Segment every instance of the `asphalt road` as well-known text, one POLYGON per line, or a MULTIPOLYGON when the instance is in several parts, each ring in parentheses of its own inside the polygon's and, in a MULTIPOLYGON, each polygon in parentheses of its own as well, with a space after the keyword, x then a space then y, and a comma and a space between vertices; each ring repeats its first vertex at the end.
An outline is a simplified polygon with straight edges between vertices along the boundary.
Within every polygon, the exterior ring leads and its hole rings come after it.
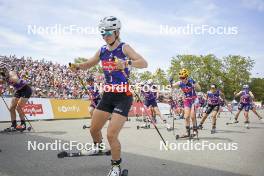
MULTIPOLYGON (((172 132, 168 132, 160 123, 158 126, 162 134, 171 147, 169 151, 160 150, 161 143, 160 139, 154 128, 137 130, 136 126, 142 124, 133 118, 131 122, 127 122, 120 135, 120 140, 122 144, 122 156, 123 162, 122 167, 129 170, 129 176, 232 176, 245 175, 260 176, 264 175, 264 141, 263 137, 264 131, 264 123, 258 120, 256 116, 250 113, 251 119, 250 129, 245 129, 243 122, 243 115, 240 116, 240 123, 228 126, 224 124, 230 119, 230 113, 225 113, 218 119, 217 126, 217 134, 210 134, 211 120, 206 121, 204 130, 200 131, 199 136, 200 140, 189 141, 187 140, 176 140, 172 132), (204 150, 191 149, 187 151, 184 147, 177 147, 181 145, 185 146, 189 143, 195 144, 204 142, 213 146, 219 145, 224 146, 235 146, 233 151, 229 148, 220 151, 215 149, 210 150, 207 146, 204 150)), ((0 174, 2 176, 58 176, 62 175, 87 176, 106 176, 110 168, 111 156, 83 157, 58 159, 57 154, 60 150, 31 150, 28 149, 29 142, 39 144, 53 143, 60 140, 62 144, 72 141, 77 141, 83 143, 92 142, 89 131, 81 129, 84 124, 89 124, 89 120, 62 120, 60 121, 44 121, 32 122, 35 132, 0 134, 0 174)), ((184 120, 177 120, 175 124, 176 129, 174 134, 180 134, 184 132, 184 120)), ((8 127, 8 123, 0 123, 0 129, 8 127)), ((107 126, 103 129, 104 139, 105 137, 107 126)), ((169 119, 170 124, 173 119, 169 119)), ((261 111, 262 117, 264 113, 261 111)))

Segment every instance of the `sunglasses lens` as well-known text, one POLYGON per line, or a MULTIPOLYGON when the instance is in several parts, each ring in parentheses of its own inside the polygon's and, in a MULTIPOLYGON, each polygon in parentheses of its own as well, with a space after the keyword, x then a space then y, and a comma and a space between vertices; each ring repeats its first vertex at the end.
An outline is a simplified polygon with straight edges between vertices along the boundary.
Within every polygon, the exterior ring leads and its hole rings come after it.
POLYGON ((109 36, 113 35, 113 31, 101 31, 101 33, 103 37, 108 36, 109 36))

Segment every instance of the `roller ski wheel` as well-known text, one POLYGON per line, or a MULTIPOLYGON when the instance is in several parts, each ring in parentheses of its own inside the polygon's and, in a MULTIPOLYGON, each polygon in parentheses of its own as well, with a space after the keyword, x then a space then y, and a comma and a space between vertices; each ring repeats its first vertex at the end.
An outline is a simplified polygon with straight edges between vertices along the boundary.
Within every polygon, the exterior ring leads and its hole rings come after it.
POLYGON ((192 136, 190 135, 186 135, 188 134, 181 135, 181 136, 177 134, 176 136, 176 140, 190 138, 192 136))
POLYGON ((61 158, 68 157, 68 153, 65 151, 63 151, 57 154, 58 159, 59 158, 61 158))
POLYGON ((150 129, 150 125, 147 125, 143 126, 137 126, 138 131, 140 128, 146 129, 150 129))
POLYGON ((171 128, 166 128, 168 132, 169 132, 173 131, 173 127, 169 127, 171 128))
POLYGON ((211 134, 215 134, 216 133, 216 129, 214 128, 212 129, 211 130, 211 134))
POLYGON ((121 176, 128 176, 128 170, 127 169, 123 169, 121 173, 121 176))
POLYGON ((90 126, 84 125, 83 126, 84 131, 85 129, 90 128, 90 126))
POLYGON ((144 120, 140 119, 136 119, 137 122, 142 122, 144 120))
POLYGON ((1 131, 1 133, 10 133, 18 131, 15 129, 17 128, 12 127, 9 127, 1 131))
POLYGON ((176 140, 178 140, 180 136, 178 135, 174 136, 176 137, 176 140))

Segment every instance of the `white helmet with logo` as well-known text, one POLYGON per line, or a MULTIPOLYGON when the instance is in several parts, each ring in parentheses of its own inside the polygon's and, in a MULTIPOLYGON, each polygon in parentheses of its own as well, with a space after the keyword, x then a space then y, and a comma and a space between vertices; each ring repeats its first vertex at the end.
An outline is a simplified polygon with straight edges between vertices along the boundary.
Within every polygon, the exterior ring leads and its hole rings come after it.
POLYGON ((119 19, 113 16, 110 16, 106 17, 101 20, 100 19, 99 28, 100 32, 109 31, 117 31, 121 29, 121 23, 119 19))

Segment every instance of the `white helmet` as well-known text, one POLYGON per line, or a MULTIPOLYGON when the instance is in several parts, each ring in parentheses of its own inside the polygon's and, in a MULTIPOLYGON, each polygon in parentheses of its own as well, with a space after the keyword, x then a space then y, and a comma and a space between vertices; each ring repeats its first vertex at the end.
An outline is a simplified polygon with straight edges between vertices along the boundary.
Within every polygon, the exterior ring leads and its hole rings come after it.
POLYGON ((243 89, 249 89, 249 85, 243 85, 243 89))
POLYGON ((100 32, 109 31, 117 31, 121 29, 121 23, 119 19, 113 16, 110 16, 106 17, 101 20, 100 19, 99 28, 100 32))

